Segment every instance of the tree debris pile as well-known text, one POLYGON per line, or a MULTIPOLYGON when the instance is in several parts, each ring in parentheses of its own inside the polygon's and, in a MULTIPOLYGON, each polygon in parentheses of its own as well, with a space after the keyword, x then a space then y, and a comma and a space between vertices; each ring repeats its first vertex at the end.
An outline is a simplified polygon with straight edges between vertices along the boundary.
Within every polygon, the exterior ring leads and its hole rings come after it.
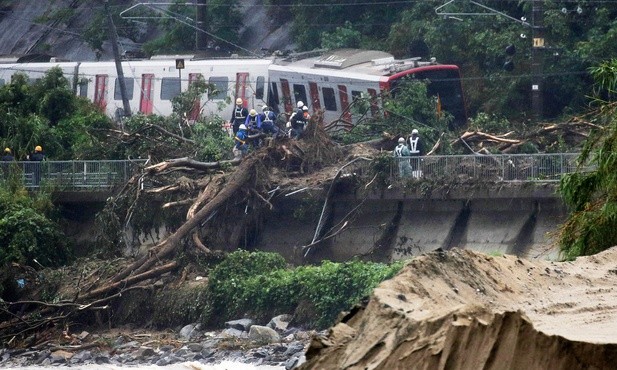
POLYGON ((347 314, 323 337, 314 338, 307 352, 307 362, 300 369, 433 369, 462 368, 563 369, 612 368, 617 351, 617 319, 614 262, 617 257, 617 247, 597 255, 580 258, 573 262, 528 261, 512 256, 493 257, 468 250, 435 251, 412 260, 396 277, 380 284, 366 304, 347 314))
POLYGON ((241 160, 201 162, 188 158, 179 158, 147 166, 142 173, 132 178, 116 196, 109 199, 105 209, 96 220, 102 226, 99 241, 108 245, 107 252, 112 255, 119 255, 119 245, 138 256, 134 260, 121 264, 119 269, 110 274, 95 273, 97 278, 80 285, 71 299, 59 305, 38 301, 26 306, 22 305, 18 315, 11 308, 5 311, 5 320, 0 327, 0 335, 4 338, 22 339, 30 333, 78 316, 87 311, 105 310, 117 298, 131 290, 148 289, 160 276, 180 269, 198 258, 214 261, 220 259, 221 253, 245 246, 258 230, 262 213, 272 208, 270 191, 286 181, 285 177, 306 176, 341 159, 344 151, 332 143, 322 127, 319 115, 315 115, 301 140, 281 138, 270 141, 241 160))
POLYGON ((465 131, 449 142, 453 148, 462 147, 480 154, 490 154, 494 153, 509 154, 541 152, 541 153, 554 152, 564 152, 569 151, 573 148, 580 148, 582 144, 589 136, 592 130, 601 129, 603 127, 587 120, 583 117, 575 117, 565 122, 540 124, 535 127, 509 131, 504 133, 491 133, 478 128, 465 131))

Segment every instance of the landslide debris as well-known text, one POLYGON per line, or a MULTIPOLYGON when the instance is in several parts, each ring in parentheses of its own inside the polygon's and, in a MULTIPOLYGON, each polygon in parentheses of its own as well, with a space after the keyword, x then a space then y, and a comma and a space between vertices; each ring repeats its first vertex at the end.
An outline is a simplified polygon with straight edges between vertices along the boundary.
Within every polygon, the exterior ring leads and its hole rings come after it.
POLYGON ((346 315, 323 337, 315 337, 306 353, 307 361, 300 369, 609 369, 617 364, 617 246, 598 255, 579 258, 573 262, 528 261, 509 255, 494 257, 469 250, 436 251, 414 259, 394 278, 381 284, 366 303, 346 315))

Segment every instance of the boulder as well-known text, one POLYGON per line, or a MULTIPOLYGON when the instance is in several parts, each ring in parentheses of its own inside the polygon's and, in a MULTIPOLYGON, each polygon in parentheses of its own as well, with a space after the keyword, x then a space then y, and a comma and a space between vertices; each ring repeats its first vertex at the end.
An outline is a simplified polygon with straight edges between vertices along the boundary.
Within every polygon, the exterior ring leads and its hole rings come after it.
POLYGON ((239 330, 248 332, 251 326, 253 325, 254 321, 251 319, 246 318, 244 319, 234 320, 226 322, 225 323, 225 327, 227 328, 231 328, 239 330))
POLYGON ((275 330, 279 332, 284 332, 287 328, 292 318, 292 316, 288 314, 282 314, 284 315, 279 315, 271 319, 269 323, 266 326, 275 330))
POLYGON ((280 336, 275 330, 265 326, 253 325, 249 331, 248 337, 251 341, 259 343, 274 343, 280 341, 280 336))

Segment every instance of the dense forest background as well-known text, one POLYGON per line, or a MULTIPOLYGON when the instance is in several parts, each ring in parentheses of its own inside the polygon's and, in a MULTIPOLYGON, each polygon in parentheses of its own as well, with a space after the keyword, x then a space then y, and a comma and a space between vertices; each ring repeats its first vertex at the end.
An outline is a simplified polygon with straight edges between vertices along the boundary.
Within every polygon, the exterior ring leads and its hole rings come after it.
MULTIPOLYGON (((245 1, 201 0, 207 4, 205 28, 208 50, 219 55, 239 54, 262 56, 271 53, 273 47, 284 52, 326 48, 353 47, 385 50, 401 58, 411 57, 436 58, 438 62, 456 64, 461 67, 469 114, 473 118, 479 111, 523 122, 531 118, 531 56, 534 21, 532 15, 534 3, 542 8, 545 44, 540 53, 543 81, 544 117, 549 119, 582 111, 588 104, 587 96, 592 95, 592 81, 588 73, 589 68, 617 54, 617 3, 593 0, 572 1, 488 0, 478 2, 456 1, 319 0, 309 3, 298 0, 257 0, 245 1)), ((132 8, 137 2, 122 0, 110 0, 109 5, 117 27, 123 51, 131 53, 157 54, 195 52, 195 28, 196 8, 183 1, 176 1, 177 5, 157 5, 156 1, 132 8)), ((56 31, 62 33, 63 45, 70 45, 76 39, 88 48, 89 52, 82 50, 79 54, 94 57, 97 51, 107 58, 110 54, 103 1, 37 1, 37 16, 30 18, 28 35, 40 29, 46 29, 45 37, 8 42, 0 53, 8 54, 20 51, 62 53, 51 35, 56 31)), ((26 18, 32 12, 31 5, 24 5, 17 1, 1 0, 0 28, 9 16, 26 18)))
MULTIPOLYGON (((270 36, 286 24, 291 41, 278 51, 285 53, 349 47, 385 50, 400 58, 436 58, 439 62, 457 64, 461 67, 470 120, 469 129, 503 134, 516 130, 533 137, 534 127, 549 121, 567 122, 576 117, 613 130, 611 103, 616 85, 614 58, 617 54, 617 3, 602 1, 423 1, 347 0, 338 2, 319 0, 309 3, 296 0, 232 1, 208 0, 206 18, 207 48, 198 51, 220 56, 238 54, 262 57, 275 51, 247 41, 255 30, 270 36), (544 32, 545 45, 540 51, 544 100, 544 117, 538 121, 531 114, 532 57, 532 35, 544 32), (541 5, 543 29, 532 29, 532 9, 541 5), (595 115, 585 115, 591 108, 598 108, 595 115)), ((206 162, 230 158, 230 139, 211 127, 220 127, 221 119, 202 122, 190 131, 182 131, 177 124, 194 98, 191 92, 179 97, 172 117, 136 116, 125 122, 126 132, 118 132, 111 122, 87 102, 76 98, 71 92, 68 81, 53 69, 47 77, 32 85, 23 76, 0 88, 0 137, 2 145, 12 148, 17 158, 22 158, 44 139, 46 154, 55 159, 151 157, 156 162, 187 155, 206 162), (168 136, 169 131, 181 137, 180 144, 168 136)), ((36 53, 67 57, 74 55, 71 40, 88 49, 86 56, 110 57, 105 8, 102 1, 64 0, 33 2, 0 0, 0 26, 5 31, 0 46, 2 54, 36 53), (5 25, 8 20, 17 18, 27 25, 24 37, 9 43, 4 41, 16 30, 5 25), (30 12, 35 2, 38 7, 34 17, 30 12)), ((143 6, 133 9, 130 17, 120 15, 137 2, 110 0, 109 8, 120 37, 123 52, 146 55, 196 52, 195 7, 179 3, 161 8, 143 6)), ((394 137, 410 132, 412 124, 422 123, 421 132, 430 147, 441 141, 440 154, 452 153, 462 149, 450 147, 460 133, 446 132, 447 122, 436 117, 424 86, 412 86, 393 101, 385 101, 384 108, 390 113, 383 121, 360 127, 342 141, 349 142, 366 140, 387 131, 394 137)), ((570 189, 587 186, 587 191, 573 193, 596 196, 612 192, 602 190, 599 179, 570 181, 570 189)), ((580 150, 570 147, 531 143, 518 148, 519 152, 580 150)), ((5 244, 21 250, 28 235, 16 239, 11 231, 0 235, 5 244)), ((10 203, 22 189, 12 188, 3 199, 10 203)), ((609 155, 606 173, 613 171, 611 140, 609 155)), ((572 201, 583 213, 590 202, 572 201)), ((53 240, 45 235, 50 230, 42 230, 36 240, 53 240)), ((600 235, 602 248, 614 240, 600 235)), ((602 146, 591 141, 589 153, 602 146)), ((52 216, 45 207, 39 207, 41 215, 52 216)), ((594 137, 611 137, 601 130, 594 137)), ((558 145, 564 137, 556 133, 558 145)))

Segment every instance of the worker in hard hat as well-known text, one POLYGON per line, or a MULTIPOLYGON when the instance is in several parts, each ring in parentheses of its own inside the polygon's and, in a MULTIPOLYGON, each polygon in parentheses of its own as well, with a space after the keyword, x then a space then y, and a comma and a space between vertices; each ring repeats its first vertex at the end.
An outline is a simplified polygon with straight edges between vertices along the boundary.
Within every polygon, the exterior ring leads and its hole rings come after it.
POLYGON ((289 130, 289 137, 293 137, 297 138, 300 134, 294 129, 295 123, 298 117, 303 115, 303 109, 304 105, 303 101, 298 101, 297 104, 297 109, 293 112, 290 115, 289 120, 286 124, 287 129, 289 130))
POLYGON ((30 172, 32 173, 32 177, 33 185, 37 187, 40 183, 41 175, 41 169, 40 162, 45 160, 45 156, 43 152, 43 148, 39 145, 37 145, 34 150, 34 152, 27 156, 27 159, 32 162, 36 162, 29 165, 30 172))
POLYGON ((3 155, 1 159, 1 161, 7 162, 10 161, 14 161, 15 159, 10 148, 8 148, 8 147, 4 149, 3 155))
POLYGON ((27 156, 27 159, 30 161, 34 161, 39 162, 45 160, 45 156, 43 152, 43 148, 39 145, 37 145, 34 150, 34 152, 27 156))
POLYGON ((245 124, 250 133, 261 130, 262 123, 261 118, 257 113, 256 109, 251 109, 248 115, 245 120, 244 124, 245 124))
POLYGON ((409 160, 410 153, 405 141, 405 138, 401 137, 398 140, 398 144, 395 148, 393 153, 398 166, 399 174, 400 178, 408 177, 411 175, 412 171, 409 160))
POLYGON ((419 157, 424 155, 424 147, 423 142, 419 135, 418 129, 413 129, 407 143, 411 158, 410 162, 412 167, 414 177, 418 178, 422 176, 421 165, 422 161, 419 157))
POLYGON ((235 159, 238 159, 243 157, 247 154, 248 150, 248 135, 247 128, 245 124, 240 124, 237 132, 234 138, 235 145, 233 151, 235 159))
POLYGON ((264 106, 260 115, 262 130, 265 134, 271 134, 278 137, 279 128, 275 124, 276 119, 276 115, 268 106, 264 106))
POLYGON ((236 98, 236 104, 233 111, 232 117, 230 121, 232 125, 233 134, 235 135, 238 131, 241 124, 245 124, 247 118, 249 113, 248 109, 244 107, 244 102, 242 98, 236 98))
POLYGON ((305 129, 308 121, 305 115, 305 107, 308 116, 308 107, 304 105, 302 101, 298 101, 298 110, 292 116, 290 120, 291 124, 291 137, 297 139, 301 136, 305 129))
POLYGON ((261 146, 262 143, 261 136, 254 137, 262 133, 262 124, 260 115, 258 115, 256 109, 251 109, 245 121, 245 125, 248 131, 248 135, 252 137, 252 146, 256 149, 261 146))

